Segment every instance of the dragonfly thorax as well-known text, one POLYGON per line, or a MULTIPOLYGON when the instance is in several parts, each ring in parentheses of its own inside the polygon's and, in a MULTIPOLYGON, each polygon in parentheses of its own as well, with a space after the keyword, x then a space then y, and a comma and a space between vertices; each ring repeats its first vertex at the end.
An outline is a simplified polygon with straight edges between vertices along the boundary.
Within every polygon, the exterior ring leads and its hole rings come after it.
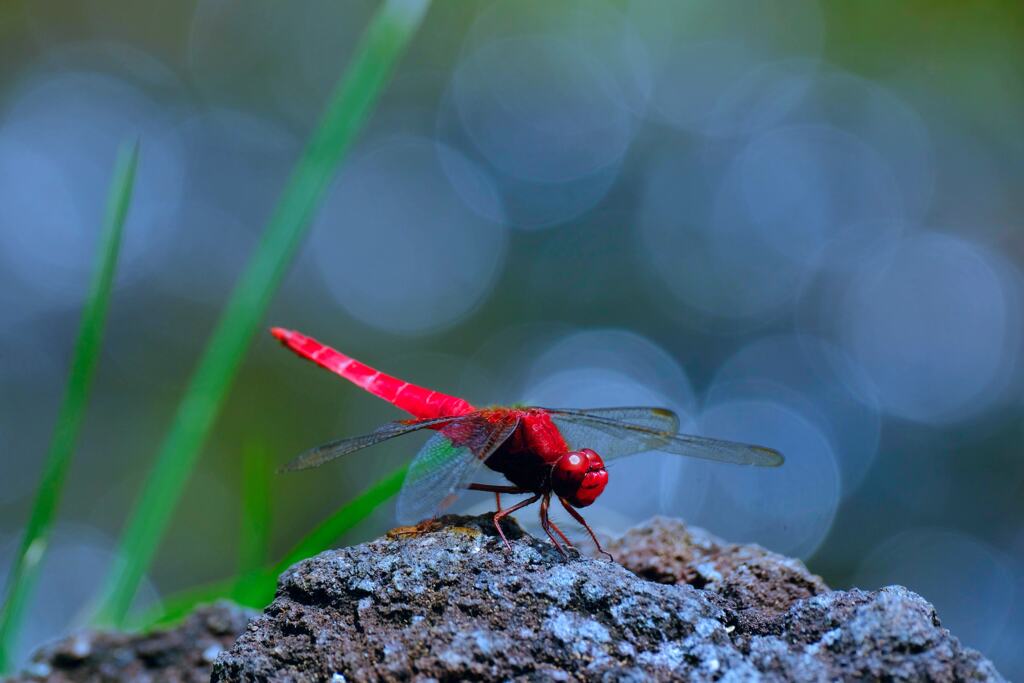
POLYGON ((557 495, 576 507, 586 507, 593 503, 602 492, 608 481, 608 474, 602 459, 596 452, 590 449, 567 452, 553 466, 551 476, 551 488, 557 495))

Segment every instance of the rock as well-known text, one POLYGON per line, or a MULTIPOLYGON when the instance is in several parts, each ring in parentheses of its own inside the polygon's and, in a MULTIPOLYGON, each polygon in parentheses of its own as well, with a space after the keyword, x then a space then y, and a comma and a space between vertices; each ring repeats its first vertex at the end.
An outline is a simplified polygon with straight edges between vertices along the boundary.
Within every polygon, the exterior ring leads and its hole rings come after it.
POLYGON ((232 644, 254 613, 223 602, 199 608, 178 626, 144 635, 104 632, 86 632, 78 633, 44 647, 35 653, 25 671, 10 682, 49 681, 53 682, 114 681, 206 682, 210 680, 212 666, 218 655, 232 644))
POLYGON ((429 525, 401 530, 371 543, 323 553, 293 566, 280 577, 276 599, 216 661, 211 680, 333 681, 498 679, 505 680, 800 680, 1003 680, 979 653, 963 647, 940 624, 933 608, 921 597, 899 586, 875 591, 831 591, 799 563, 753 546, 734 546, 670 520, 656 520, 607 545, 625 565, 576 556, 565 560, 547 543, 528 536, 511 520, 504 524, 514 550, 506 555, 487 514, 479 517, 445 517, 429 525))
POLYGON ((761 633, 769 631, 772 624, 797 601, 825 593, 830 589, 819 577, 810 573, 802 562, 766 550, 754 544, 730 544, 699 528, 689 528, 680 520, 657 516, 617 538, 610 539, 603 544, 623 566, 643 578, 661 583, 676 584, 684 583, 705 591, 711 600, 726 610, 730 623, 736 625, 740 633, 761 633))

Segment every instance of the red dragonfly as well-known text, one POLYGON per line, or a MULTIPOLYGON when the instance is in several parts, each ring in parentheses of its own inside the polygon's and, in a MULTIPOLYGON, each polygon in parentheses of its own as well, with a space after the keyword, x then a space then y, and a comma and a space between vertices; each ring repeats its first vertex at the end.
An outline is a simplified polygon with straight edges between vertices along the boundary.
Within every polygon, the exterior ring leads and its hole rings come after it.
POLYGON ((677 433, 680 419, 670 410, 654 407, 598 408, 582 410, 519 406, 476 408, 464 399, 421 387, 385 374, 300 333, 275 327, 270 332, 297 355, 319 364, 414 417, 388 423, 366 435, 336 440, 305 452, 281 469, 285 472, 310 468, 392 438, 425 429, 436 431, 411 462, 396 505, 400 523, 413 523, 440 515, 465 489, 495 493, 497 508, 492 521, 508 549, 512 549, 499 523, 503 517, 540 500, 540 524, 559 551, 566 554, 560 542, 573 546, 548 515, 552 495, 585 528, 602 553, 597 537, 577 509, 591 505, 609 482, 604 460, 655 450, 721 462, 747 465, 780 466, 784 456, 770 448, 677 433), (510 485, 475 483, 484 466, 503 475, 510 485), (503 510, 500 495, 530 493, 530 497, 503 510))

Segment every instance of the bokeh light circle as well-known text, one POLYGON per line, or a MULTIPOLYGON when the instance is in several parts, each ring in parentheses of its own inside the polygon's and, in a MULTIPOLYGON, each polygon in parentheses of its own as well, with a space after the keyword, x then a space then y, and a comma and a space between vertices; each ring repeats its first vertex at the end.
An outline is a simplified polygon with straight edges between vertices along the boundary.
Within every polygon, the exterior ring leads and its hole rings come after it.
POLYGON ((708 403, 715 404, 738 398, 770 400, 797 410, 827 436, 836 457, 841 474, 844 496, 853 493, 864 478, 878 453, 881 428, 881 416, 877 402, 872 401, 870 386, 862 368, 841 348, 823 339, 808 335, 785 334, 759 338, 749 343, 726 360, 717 372, 707 394, 708 403))
POLYGON ((626 405, 630 403, 628 395, 624 396, 611 389, 582 388, 570 382, 563 385, 564 394, 537 394, 536 386, 548 382, 558 373, 574 371, 582 368, 614 373, 626 378, 647 395, 654 393, 670 401, 685 414, 692 414, 695 407, 695 397, 690 381, 680 365, 669 353, 649 339, 631 331, 613 328, 576 331, 556 341, 536 357, 526 376, 523 400, 535 401, 562 398, 573 403, 565 403, 563 407, 589 407, 626 405))
POLYGON ((157 225, 161 214, 180 205, 184 186, 184 158, 180 139, 173 128, 177 112, 167 110, 129 82, 96 72, 51 72, 42 70, 30 74, 10 96, 0 122, 0 200, 6 208, 0 216, 0 262, 6 274, 31 292, 36 307, 78 304, 93 262, 117 147, 135 135, 147 151, 140 159, 132 206, 132 230, 126 230, 119 265, 119 282, 145 273, 173 235, 157 225))
MULTIPOLYGON (((418 334, 440 330, 459 322, 489 294, 504 260, 508 240, 505 229, 471 211, 444 177, 433 141, 409 136, 389 140, 350 163, 338 178, 318 217, 312 240, 315 262, 335 302, 355 318, 378 329, 405 334, 418 334)), ((478 183, 486 182, 486 177, 479 171, 478 183)), ((463 160, 463 168, 469 173, 470 162, 463 160)))
POLYGON ((759 399, 732 399, 709 405, 701 415, 698 422, 701 434, 711 437, 765 445, 780 450, 787 459, 781 468, 749 468, 702 462, 690 468, 689 476, 677 482, 679 507, 675 512, 691 523, 704 527, 734 542, 755 542, 777 552, 802 558, 810 556, 828 535, 837 510, 841 492, 841 475, 833 449, 826 434, 800 412, 782 403, 759 399), (689 495, 700 490, 706 491, 699 506, 693 504, 689 495))
MULTIPOLYGON (((90 243, 82 213, 70 184, 64 177, 59 162, 10 135, 1 135, 0 140, 0 202, 4 207, 5 219, 0 220, 0 260, 4 264, 6 291, 13 287, 15 278, 20 281, 21 287, 39 290, 44 300, 68 291, 76 278, 82 275, 87 265, 90 243), (46 271, 49 276, 31 284, 33 272, 46 271), (65 248, 50 249, 55 243, 65 248)), ((3 307, 9 322, 13 312, 26 307, 17 303, 18 297, 11 297, 10 306, 3 307)), ((38 299, 31 308, 37 309, 38 299)))
POLYGON ((511 324, 499 327, 482 342, 471 355, 472 365, 479 369, 480 374, 465 379, 459 385, 460 395, 464 395, 477 405, 505 404, 522 400, 528 390, 530 370, 538 358, 565 337, 578 331, 572 326, 566 323, 552 321, 511 324))
POLYGON ((615 83, 586 52, 550 37, 524 37, 490 43, 462 60, 454 76, 454 96, 464 127, 478 148, 491 164, 512 176, 527 181, 555 183, 580 178, 617 163, 624 155, 632 138, 633 128, 629 111, 619 104, 622 94, 615 83))
POLYGON ((637 221, 640 233, 640 244, 660 285, 657 300, 665 300, 665 294, 705 318, 726 322, 734 326, 751 326, 761 324, 784 313, 797 297, 813 264, 799 261, 775 248, 770 237, 746 219, 737 220, 733 212, 721 208, 742 200, 741 196, 727 196, 723 184, 727 163, 716 157, 709 158, 692 153, 667 152, 654 162, 646 178, 637 221))
POLYGON ((1019 277, 1000 258, 977 245, 955 237, 924 233, 906 239, 891 257, 867 263, 849 287, 838 314, 841 339, 875 386, 882 406, 894 415, 927 423, 962 419, 982 412, 1004 396, 1008 379, 1020 355, 1020 304, 1019 277))
MULTIPOLYGON (((637 130, 636 116, 646 108, 651 85, 645 47, 618 9, 606 3, 573 1, 564 3, 524 2, 496 2, 481 11, 467 34, 462 52, 438 112, 438 136, 446 143, 481 161, 497 179, 509 225, 526 229, 546 228, 569 221, 595 205, 610 191, 637 130)), ((465 179, 452 173, 452 183, 461 186, 465 179)))
MULTIPOLYGON (((894 192, 901 197, 906 219, 912 223, 920 222, 929 210, 934 188, 934 162, 928 124, 906 100, 878 83, 832 67, 822 68, 794 110, 786 118, 792 125, 831 125, 850 134, 884 160, 895 182, 894 192)), ((865 197, 865 201, 873 201, 871 197, 865 197)))
MULTIPOLYGON (((626 330, 604 329, 575 332, 554 343, 538 356, 526 376, 523 401, 531 405, 577 408, 639 406, 660 406, 675 410, 684 426, 692 422, 695 405, 695 397, 688 377, 677 361, 651 340, 626 330)), ((611 483, 594 507, 588 510, 588 519, 609 531, 623 531, 623 521, 627 526, 659 512, 666 512, 675 492, 661 487, 663 482, 676 480, 684 472, 686 464, 677 456, 655 453, 626 457, 612 466, 611 483)))
POLYGON ((286 129, 271 119, 240 110, 211 107, 184 119, 178 126, 189 160, 189 181, 193 187, 201 187, 203 191, 193 193, 180 208, 169 206, 158 219, 162 230, 174 233, 176 238, 163 249, 157 272, 151 276, 167 291, 196 302, 219 306, 239 276, 274 206, 279 189, 287 179, 289 170, 300 150, 300 141, 286 129))
POLYGON ((821 67, 817 60, 796 58, 768 61, 754 65, 731 86, 724 90, 709 113, 701 131, 706 135, 716 137, 751 135, 783 123, 787 117, 804 99, 821 67))
POLYGON ((835 127, 823 125, 797 125, 775 128, 751 140, 733 163, 719 191, 716 223, 758 235, 760 241, 772 249, 778 257, 809 267, 819 265, 828 251, 832 256, 826 263, 858 261, 875 253, 904 217, 903 203, 895 177, 883 157, 852 135, 835 127))
POLYGON ((613 79, 622 97, 617 101, 617 105, 638 114, 646 109, 652 86, 649 55, 646 46, 633 24, 616 3, 599 0, 566 0, 554 3, 543 0, 496 0, 480 10, 466 36, 463 46, 464 53, 472 53, 491 42, 508 38, 552 37, 587 54, 588 58, 599 64, 604 75, 613 79))

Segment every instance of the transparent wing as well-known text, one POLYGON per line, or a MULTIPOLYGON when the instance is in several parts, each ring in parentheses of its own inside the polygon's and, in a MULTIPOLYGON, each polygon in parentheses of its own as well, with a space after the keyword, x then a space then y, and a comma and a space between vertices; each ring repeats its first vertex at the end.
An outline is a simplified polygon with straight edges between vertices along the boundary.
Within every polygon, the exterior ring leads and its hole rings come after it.
POLYGON ((451 417, 417 420, 406 420, 387 423, 369 434, 332 441, 304 452, 278 470, 280 472, 301 470, 316 467, 340 457, 389 439, 426 428, 444 424, 461 418, 451 417))
POLYGON ((400 524, 411 524, 441 514, 456 501, 489 457, 511 436, 518 426, 520 420, 513 414, 507 414, 496 421, 475 413, 454 420, 442 428, 423 446, 410 465, 397 502, 397 517, 400 524))
POLYGON ((680 423, 678 415, 665 407, 617 407, 578 409, 541 409, 553 413, 584 417, 592 419, 617 423, 626 423, 659 432, 677 433, 680 423))
POLYGON ((546 409, 572 449, 590 448, 598 452, 605 461, 645 451, 663 451, 686 456, 727 463, 773 467, 783 464, 784 458, 778 451, 765 447, 704 437, 678 434, 678 417, 670 411, 662 408, 626 408, 620 409, 577 410, 567 409, 546 409))
POLYGON ((668 409, 653 407, 626 407, 621 408, 569 409, 540 409, 548 412, 572 449, 590 448, 598 452, 606 461, 647 451, 657 450, 666 442, 668 437, 677 433, 679 428, 679 417, 668 409))

